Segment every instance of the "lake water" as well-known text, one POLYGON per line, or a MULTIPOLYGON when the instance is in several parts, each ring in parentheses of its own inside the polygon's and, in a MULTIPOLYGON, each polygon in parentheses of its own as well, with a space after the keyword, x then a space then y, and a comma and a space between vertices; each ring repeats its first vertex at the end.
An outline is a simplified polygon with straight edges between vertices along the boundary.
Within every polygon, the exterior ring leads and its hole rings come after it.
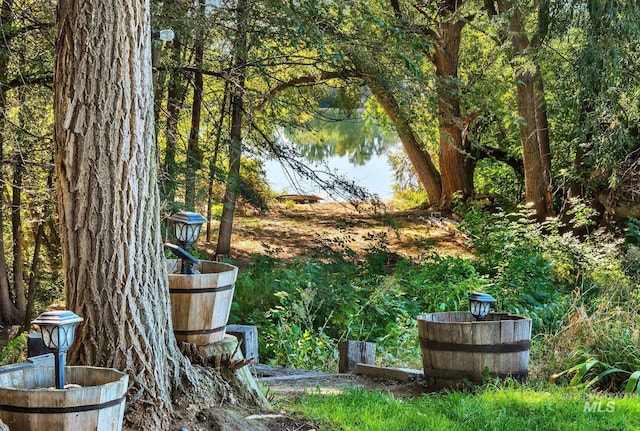
MULTIPOLYGON (((381 130, 373 120, 356 119, 332 122, 313 120, 305 130, 280 129, 277 133, 277 138, 280 142, 293 143, 300 152, 319 175, 328 168, 335 174, 341 175, 371 193, 375 194, 381 199, 389 199, 393 197, 393 172, 388 160, 388 154, 402 149, 396 134, 381 130)), ((322 190, 318 185, 303 179, 290 169, 286 169, 276 160, 270 160, 264 165, 270 187, 278 194, 315 194, 330 201, 341 199, 322 190)))

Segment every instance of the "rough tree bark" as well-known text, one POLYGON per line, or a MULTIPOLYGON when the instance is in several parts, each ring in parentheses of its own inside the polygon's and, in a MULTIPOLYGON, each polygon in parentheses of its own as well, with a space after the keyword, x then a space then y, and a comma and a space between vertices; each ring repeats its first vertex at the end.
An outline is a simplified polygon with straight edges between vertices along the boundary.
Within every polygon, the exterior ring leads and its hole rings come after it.
POLYGON ((387 91, 382 85, 369 79, 368 81, 369 87, 379 103, 383 108, 393 123, 399 136, 408 157, 427 193, 430 202, 436 205, 440 203, 442 196, 442 185, 440 175, 427 152, 421 148, 420 142, 413 131, 412 127, 405 114, 391 93, 387 91))
POLYGON ((537 220, 542 221, 554 214, 552 198, 551 155, 548 131, 548 124, 542 77, 538 65, 532 57, 533 53, 541 42, 537 35, 530 40, 527 35, 522 16, 516 5, 511 0, 496 0, 495 4, 490 0, 485 0, 485 6, 489 15, 504 14, 507 18, 507 24, 508 36, 513 47, 513 56, 512 60, 515 76, 518 83, 517 90, 518 113, 521 118, 520 133, 525 173, 525 192, 527 202, 533 206, 537 220))
MULTIPOLYGON (((134 428, 149 430, 168 430, 172 410, 172 396, 201 380, 178 349, 172 330, 166 271, 160 231, 159 198, 154 141, 150 22, 149 3, 145 0, 96 0, 89 3, 81 0, 61 0, 58 5, 54 96, 56 167, 63 268, 67 307, 84 318, 69 356, 70 363, 111 367, 126 371, 130 376, 127 419, 134 428)), ((219 391, 211 390, 210 399, 219 398, 219 391)))
POLYGON ((438 97, 439 147, 439 162, 442 181, 442 197, 440 203, 441 208, 450 209, 453 204, 453 196, 458 193, 465 201, 473 196, 474 192, 473 174, 475 166, 475 161, 470 154, 469 141, 463 139, 458 83, 458 68, 461 34, 465 22, 460 19, 452 19, 451 15, 455 14, 458 6, 458 1, 448 1, 440 10, 443 17, 438 29, 436 39, 436 45, 432 59, 436 69, 437 85, 436 90, 438 97))

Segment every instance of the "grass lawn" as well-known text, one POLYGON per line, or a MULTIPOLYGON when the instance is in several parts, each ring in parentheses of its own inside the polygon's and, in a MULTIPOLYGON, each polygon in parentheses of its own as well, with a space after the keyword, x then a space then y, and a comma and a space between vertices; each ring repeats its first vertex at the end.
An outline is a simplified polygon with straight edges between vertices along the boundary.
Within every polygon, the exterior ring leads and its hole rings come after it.
POLYGON ((640 430, 640 398, 619 398, 596 395, 592 392, 556 387, 546 387, 542 389, 519 387, 496 388, 490 387, 474 393, 454 392, 424 395, 410 400, 398 398, 381 391, 369 391, 361 389, 352 389, 341 395, 330 396, 310 393, 297 398, 289 408, 302 413, 323 423, 319 430, 371 430, 381 431, 440 430, 444 431, 463 430, 574 430, 578 431, 597 430, 640 430))

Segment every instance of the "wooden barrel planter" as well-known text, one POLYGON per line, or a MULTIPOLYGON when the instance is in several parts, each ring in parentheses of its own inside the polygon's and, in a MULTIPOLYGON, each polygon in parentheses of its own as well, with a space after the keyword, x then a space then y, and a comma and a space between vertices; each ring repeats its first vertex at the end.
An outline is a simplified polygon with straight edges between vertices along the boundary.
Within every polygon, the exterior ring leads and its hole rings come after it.
POLYGON ((436 388, 448 387, 452 388, 462 386, 466 380, 475 383, 481 383, 486 375, 503 378, 511 377, 523 380, 527 378, 531 329, 531 320, 520 316, 505 314, 491 314, 483 321, 477 321, 469 312, 446 312, 419 315, 417 321, 424 372, 427 384, 436 388))
POLYGON ((167 264, 169 275, 169 287, 174 333, 178 341, 200 345, 222 341, 224 337, 231 307, 238 268, 232 265, 211 261, 201 261, 201 265, 194 265, 194 269, 198 270, 201 274, 186 275, 173 273, 179 270, 181 262, 174 260, 168 260, 167 264))
POLYGON ((22 431, 77 431, 84 430, 107 431, 117 431, 121 430, 125 406, 125 395, 128 385, 128 375, 113 369, 90 367, 65 367, 66 382, 81 386, 63 390, 55 388, 53 367, 35 367, 0 374, 0 418, 11 430, 22 431))

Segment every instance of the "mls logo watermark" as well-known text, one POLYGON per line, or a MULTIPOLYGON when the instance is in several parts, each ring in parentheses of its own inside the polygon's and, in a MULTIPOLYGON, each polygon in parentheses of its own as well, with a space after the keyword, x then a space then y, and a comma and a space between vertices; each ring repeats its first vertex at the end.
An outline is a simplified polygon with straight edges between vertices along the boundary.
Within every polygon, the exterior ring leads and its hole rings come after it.
POLYGON ((605 401, 599 400, 597 401, 586 401, 584 405, 583 412, 586 413, 613 413, 615 410, 615 401, 605 401))

